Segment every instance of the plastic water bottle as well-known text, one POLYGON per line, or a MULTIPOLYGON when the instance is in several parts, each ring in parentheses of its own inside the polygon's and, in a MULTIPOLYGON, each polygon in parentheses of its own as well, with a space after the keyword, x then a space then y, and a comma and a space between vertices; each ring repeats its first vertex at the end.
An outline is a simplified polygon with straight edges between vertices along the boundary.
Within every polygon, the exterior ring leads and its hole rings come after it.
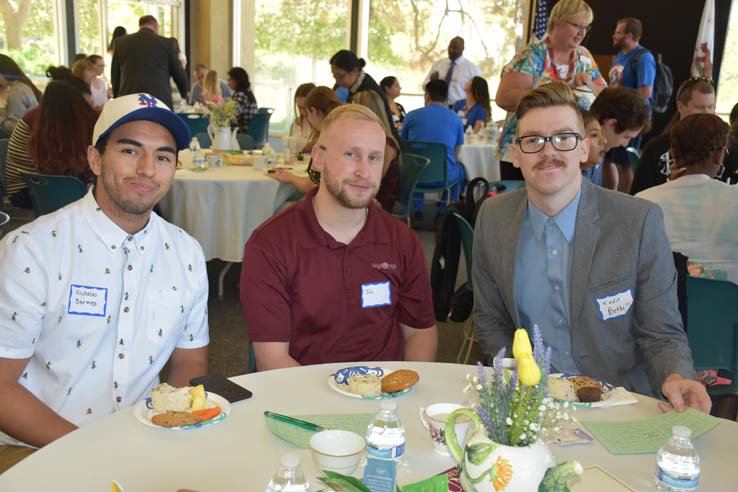
POLYGON ((367 456, 371 458, 399 461, 404 453, 405 443, 405 429, 395 412, 396 406, 396 402, 389 400, 380 402, 380 410, 369 425, 367 430, 366 439, 366 446, 367 456))
POLYGON ((194 155, 197 150, 201 149, 201 146, 197 137, 193 137, 189 145, 189 149, 192 153, 194 155))
POLYGON ((204 169, 206 168, 206 160, 205 155, 202 149, 198 147, 198 148, 193 155, 193 165, 195 168, 204 169))
POLYGON ((287 453, 282 456, 280 461, 281 465, 280 468, 268 484, 264 492, 308 492, 310 487, 309 483, 303 474, 300 468, 300 456, 292 453, 287 453))
POLYGON ((677 426, 672 427, 672 437, 658 450, 655 483, 656 489, 661 491, 682 492, 691 492, 697 490, 700 471, 700 459, 698 454, 690 441, 691 431, 687 426, 677 426))

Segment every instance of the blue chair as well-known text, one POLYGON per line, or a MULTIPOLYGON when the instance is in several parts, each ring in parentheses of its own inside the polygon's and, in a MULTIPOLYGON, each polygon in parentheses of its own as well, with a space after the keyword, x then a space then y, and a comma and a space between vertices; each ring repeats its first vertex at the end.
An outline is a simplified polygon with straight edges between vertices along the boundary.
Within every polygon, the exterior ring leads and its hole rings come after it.
POLYGON ((253 148, 258 149, 262 149, 268 138, 269 125, 270 119, 274 111, 274 108, 259 108, 259 112, 253 116, 248 126, 248 133, 251 137, 253 141, 253 148))
POLYGON ((5 188, 4 181, 4 169, 5 163, 7 156, 7 151, 9 142, 9 138, 2 138, 0 141, 0 211, 4 210, 3 202, 4 198, 4 192, 5 188))
POLYGON ((418 181, 415 192, 424 194, 442 192, 446 191, 446 204, 449 204, 451 199, 451 189, 455 186, 462 186, 458 179, 449 183, 447 172, 447 150, 445 144, 433 142, 411 141, 401 141, 402 151, 422 156, 428 158, 430 162, 418 179, 418 181))
POLYGON ((33 174, 35 173, 20 172, 23 178, 30 190, 31 194, 35 217, 38 217, 55 211, 69 204, 82 198, 86 194, 87 189, 84 183, 77 178, 72 176, 33 174))
POLYGON ((236 136, 239 146, 241 150, 252 150, 254 147, 253 139, 250 135, 242 133, 237 133, 236 136))
MULTIPOLYGON (((473 241, 474 233, 472 225, 460 214, 453 212, 452 214, 456 220, 459 231, 464 252, 467 271, 467 281, 465 285, 469 291, 473 292, 472 275, 472 261, 473 241)), ((464 326, 462 344, 457 355, 457 363, 467 364, 468 362, 473 344, 477 341, 473 321, 473 312, 466 321, 464 326)))
POLYGON ((4 226, 7 225, 10 220, 10 216, 7 213, 0 211, 0 239, 1 237, 2 239, 4 226))
POLYGON ((186 114, 181 114, 179 115, 185 122, 189 128, 191 135, 203 132, 207 133, 207 129, 209 124, 209 119, 205 115, 199 114, 188 113, 186 114))
POLYGON ((738 393, 738 285, 727 281, 688 276, 686 280, 687 300, 688 338, 695 369, 700 370, 722 370, 728 372, 733 382, 729 385, 713 386, 708 388, 709 394, 717 396, 738 393))
POLYGON ((419 176, 430 163, 428 158, 413 154, 407 153, 403 153, 400 158, 400 162, 398 194, 392 214, 397 218, 407 221, 408 225, 411 225, 413 195, 419 176))
POLYGON ((207 149, 211 147, 212 143, 211 139, 208 133, 206 132, 200 132, 196 134, 193 134, 193 137, 197 138, 198 142, 199 142, 202 149, 207 149))
POLYGON ((249 343, 249 354, 248 373, 252 373, 256 372, 256 365, 255 356, 254 352, 253 345, 250 341, 249 343))

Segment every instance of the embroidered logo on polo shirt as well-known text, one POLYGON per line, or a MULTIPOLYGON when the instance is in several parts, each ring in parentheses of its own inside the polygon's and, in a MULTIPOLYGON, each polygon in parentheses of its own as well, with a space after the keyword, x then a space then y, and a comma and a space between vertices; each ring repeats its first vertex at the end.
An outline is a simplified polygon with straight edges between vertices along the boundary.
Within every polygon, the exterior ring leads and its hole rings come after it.
POLYGON ((383 262, 381 263, 373 263, 371 264, 372 268, 383 270, 394 270, 398 269, 396 264, 391 264, 387 262, 383 262))

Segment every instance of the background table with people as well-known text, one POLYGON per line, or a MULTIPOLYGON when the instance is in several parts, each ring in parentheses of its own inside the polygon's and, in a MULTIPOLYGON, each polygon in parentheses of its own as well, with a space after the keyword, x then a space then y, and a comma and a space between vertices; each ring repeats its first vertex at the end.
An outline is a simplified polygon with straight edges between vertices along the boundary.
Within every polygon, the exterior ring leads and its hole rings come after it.
POLYGON ((463 164, 466 172, 466 179, 470 181, 475 178, 479 177, 483 177, 489 181, 497 181, 501 179, 500 172, 500 165, 499 160, 495 157, 496 143, 484 140, 480 140, 475 137, 470 138, 467 136, 464 144, 460 147, 458 160, 463 164))
MULTIPOLYGON (((340 363, 292 368, 239 376, 232 379, 253 392, 253 398, 232 404, 232 414, 221 423, 199 429, 179 431, 152 428, 139 423, 130 409, 100 419, 41 449, 0 477, 0 490, 105 490, 115 479, 127 490, 173 491, 182 488, 204 491, 229 490, 262 490, 278 467, 280 455, 294 451, 302 457, 302 468, 313 485, 311 490, 319 490, 321 484, 315 480, 317 472, 308 450, 299 449, 271 434, 262 413, 267 410, 292 416, 327 413, 377 413, 378 401, 351 398, 333 391, 328 385, 328 375, 349 364, 340 363)), ((465 403, 468 394, 463 393, 466 373, 476 372, 475 366, 437 363, 383 362, 382 366, 393 369, 406 368, 419 372, 420 382, 410 392, 396 399, 399 416, 406 428, 406 452, 398 472, 398 483, 402 485, 420 480, 454 467, 453 459, 436 454, 427 430, 422 425, 418 416, 420 407, 439 402, 465 403)), ((596 441, 591 444, 566 447, 550 446, 558 460, 577 459, 585 468, 596 464, 635 490, 651 490, 656 459, 655 455, 611 455, 596 441)), ((700 490, 727 490, 725 484, 735 482, 736 472, 731 460, 738 437, 738 424, 721 419, 719 425, 693 441, 702 458, 700 490)), ((582 409, 576 412, 578 420, 639 420, 660 414, 655 399, 638 396, 639 404, 605 409, 582 409)))

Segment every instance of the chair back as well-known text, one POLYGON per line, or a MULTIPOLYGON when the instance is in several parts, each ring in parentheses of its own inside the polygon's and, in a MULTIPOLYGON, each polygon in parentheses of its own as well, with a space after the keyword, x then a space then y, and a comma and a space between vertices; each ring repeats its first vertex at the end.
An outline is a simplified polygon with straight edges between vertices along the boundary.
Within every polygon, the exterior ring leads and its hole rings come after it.
POLYGON ((493 181, 489 182, 490 191, 494 191, 498 194, 509 192, 520 188, 525 187, 525 180, 502 180, 500 181, 493 181))
POLYGON ((3 205, 5 184, 4 186, 4 168, 7 155, 7 151, 9 142, 9 138, 2 138, 0 141, 0 211, 4 209, 3 205))
POLYGON ((196 134, 193 134, 193 137, 197 138, 198 142, 199 142, 202 149, 208 149, 211 147, 212 143, 211 139, 208 133, 206 132, 200 132, 196 134))
POLYGON ((467 274, 467 280, 466 285, 469 290, 473 292, 472 283, 472 262, 473 240, 474 233, 472 225, 461 215, 455 212, 451 213, 455 217, 460 234, 466 262, 467 274))
POLYGON ((194 135, 202 132, 207 133, 209 123, 209 119, 205 115, 201 114, 183 114, 179 115, 185 122, 190 130, 191 135, 195 136, 194 135))
POLYGON ((430 162, 418 179, 418 188, 428 187, 426 183, 433 183, 437 184, 432 188, 443 189, 448 188, 447 175, 447 150, 445 144, 434 142, 410 141, 401 141, 402 151, 428 158, 430 162), (439 187, 437 183, 443 183, 439 187))
POLYGON ((33 174, 35 173, 20 172, 23 178, 30 190, 31 194, 35 217, 38 217, 55 211, 69 204, 82 198, 86 194, 87 189, 84 183, 77 178, 72 176, 33 174))
POLYGON ((640 155, 638 149, 631 147, 626 147, 625 150, 628 157, 629 163, 634 172, 636 170, 640 162, 640 155))
POLYGON ((247 134, 241 133, 237 133, 236 136, 239 146, 241 150, 252 150, 254 147, 253 140, 251 136, 247 134))
POLYGON ((398 194, 395 202, 401 206, 395 207, 398 211, 395 216, 405 219, 409 217, 412 206, 413 195, 419 176, 430 163, 428 158, 409 153, 402 153, 400 159, 398 194))
POLYGON ((253 116, 248 126, 248 133, 251 137, 253 141, 253 148, 261 149, 267 141, 268 138, 269 124, 271 116, 274 110, 273 108, 259 108, 259 112, 253 116))
POLYGON ((694 362, 695 369, 700 370, 710 369, 727 371, 731 373, 732 384, 708 388, 711 395, 731 394, 738 391, 738 285, 731 282, 697 277, 687 277, 687 311, 689 330, 687 335, 694 362))
POLYGON ((7 213, 0 211, 0 238, 2 238, 3 234, 3 230, 4 228, 10 220, 10 216, 7 213))

